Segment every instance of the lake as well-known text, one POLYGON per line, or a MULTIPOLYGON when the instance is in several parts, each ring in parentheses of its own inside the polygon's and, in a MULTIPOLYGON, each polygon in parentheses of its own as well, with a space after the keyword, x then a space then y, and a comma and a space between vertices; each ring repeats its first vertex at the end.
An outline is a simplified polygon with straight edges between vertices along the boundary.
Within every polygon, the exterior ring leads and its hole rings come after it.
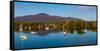
POLYGON ((85 33, 79 34, 76 32, 72 33, 68 33, 61 31, 63 32, 59 32, 47 31, 41 31, 40 33, 38 32, 34 33, 33 31, 34 34, 33 34, 29 32, 14 32, 15 38, 15 49, 31 48, 41 48, 54 47, 69 46, 83 45, 92 44, 96 44, 96 32, 88 31, 83 32, 85 33))

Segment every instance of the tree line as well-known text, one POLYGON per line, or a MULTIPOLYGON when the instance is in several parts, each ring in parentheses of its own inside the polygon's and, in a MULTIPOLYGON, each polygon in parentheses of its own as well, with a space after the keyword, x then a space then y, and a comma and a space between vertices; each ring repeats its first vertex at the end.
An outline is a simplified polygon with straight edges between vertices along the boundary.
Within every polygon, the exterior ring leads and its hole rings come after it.
POLYGON ((72 32, 73 34, 73 30, 74 32, 76 30, 77 32, 77 30, 81 32, 82 33, 81 31, 85 30, 85 29, 89 31, 91 30, 92 31, 96 32, 97 30, 97 25, 96 21, 89 21, 89 22, 81 20, 75 21, 69 20, 67 20, 61 23, 57 22, 51 23, 41 23, 27 22, 15 22, 15 31, 20 31, 20 29, 23 29, 23 31, 35 31, 42 30, 46 30, 46 28, 49 28, 49 30, 53 30, 62 31, 72 32), (69 31, 69 30, 70 30, 71 31, 69 31))

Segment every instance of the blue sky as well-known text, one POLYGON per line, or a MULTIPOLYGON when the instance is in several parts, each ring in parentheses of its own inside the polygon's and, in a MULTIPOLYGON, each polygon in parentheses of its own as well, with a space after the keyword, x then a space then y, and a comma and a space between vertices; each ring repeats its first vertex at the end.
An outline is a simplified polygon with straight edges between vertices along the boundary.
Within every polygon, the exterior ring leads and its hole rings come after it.
POLYGON ((54 15, 55 16, 69 17, 73 17, 78 18, 85 20, 94 21, 96 20, 96 7, 88 6, 82 6, 72 5, 68 5, 54 4, 48 4, 40 3, 36 3, 22 2, 15 2, 15 17, 19 16, 32 15, 38 14, 41 13, 46 13, 52 16, 54 15))

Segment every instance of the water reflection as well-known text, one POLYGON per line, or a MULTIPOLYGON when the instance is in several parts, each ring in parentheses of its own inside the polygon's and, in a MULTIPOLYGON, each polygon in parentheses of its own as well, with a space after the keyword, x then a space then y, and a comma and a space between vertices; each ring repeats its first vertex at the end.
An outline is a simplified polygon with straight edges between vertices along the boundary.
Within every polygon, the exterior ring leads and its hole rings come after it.
MULTIPOLYGON (((72 34, 76 32, 78 35, 82 35, 87 31, 91 31, 96 32, 96 29, 90 29, 92 30, 84 29, 80 28, 82 29, 62 29, 64 30, 60 29, 54 29, 42 30, 29 31, 25 32, 33 35, 36 35, 45 36, 51 33, 56 33, 63 32, 64 35, 68 34, 72 34)), ((20 37, 25 39, 28 38, 24 35, 23 35, 20 37)))
POLYGON ((96 32, 97 31, 96 28, 97 30, 96 21, 85 22, 85 21, 80 20, 75 22, 70 20, 67 20, 67 21, 60 23, 39 23, 25 22, 16 22, 15 27, 15 31, 18 32, 28 32, 32 34, 38 35, 42 35, 40 36, 46 35, 51 33, 55 33, 64 32, 64 34, 68 34, 69 33, 74 34, 72 33, 77 32, 77 34, 81 35, 85 33, 85 31, 91 31, 96 32))
POLYGON ((37 31, 37 34, 35 31, 33 35, 31 32, 15 32, 15 43, 16 49, 25 48, 37 48, 42 47, 40 48, 49 47, 64 46, 80 45, 91 44, 96 44, 96 32, 91 31, 93 30, 89 31, 91 30, 87 31, 89 30, 83 30, 85 31, 81 30, 79 32, 75 30, 71 32, 73 32, 74 33, 69 33, 72 31, 66 30, 66 32, 64 31, 50 30, 40 30, 42 31, 37 31), (77 34, 81 32, 82 32, 81 34, 77 34))
MULTIPOLYGON (((45 36, 52 33, 57 34, 55 33, 63 32, 63 35, 66 36, 66 34, 74 34, 75 33, 79 35, 82 35, 86 33, 86 31, 90 31, 95 32, 97 31, 96 21, 87 22, 80 20, 75 22, 70 20, 68 20, 62 23, 39 23, 25 22, 16 22, 15 27, 15 31, 18 32, 23 32, 28 33, 34 35, 45 36)), ((27 35, 23 35, 25 34, 21 35, 20 34, 20 38, 23 40, 26 40, 28 38, 27 35)))
POLYGON ((50 47, 65 46, 79 45, 92 44, 96 44, 96 30, 97 32, 96 24, 93 24, 97 22, 92 23, 94 22, 90 23, 85 23, 81 21, 77 22, 68 21, 64 23, 45 24, 38 23, 34 24, 36 23, 19 23, 15 25, 15 44, 16 48, 15 46, 16 49, 25 48, 41 48, 39 47, 43 48, 46 47, 50 47))
MULTIPOLYGON (((88 27, 88 28, 80 27, 79 26, 74 28, 74 27, 71 27, 70 26, 66 28, 65 26, 64 28, 56 27, 56 28, 49 28, 49 27, 46 27, 42 29, 39 28, 39 29, 34 29, 34 30, 25 30, 23 29, 23 26, 22 29, 19 29, 19 31, 16 32, 24 32, 29 34, 32 34, 33 35, 45 36, 49 34, 54 33, 54 34, 57 34, 57 33, 62 32, 63 35, 66 36, 67 34, 74 34, 75 33, 79 35, 82 35, 85 34, 88 31, 96 32, 96 28, 88 27), (20 30, 22 30, 20 31, 20 30)), ((22 33, 22 35, 20 35, 20 38, 21 40, 27 40, 28 37, 27 35, 24 35, 24 33, 22 33)), ((22 25, 21 25, 22 26, 22 25)))

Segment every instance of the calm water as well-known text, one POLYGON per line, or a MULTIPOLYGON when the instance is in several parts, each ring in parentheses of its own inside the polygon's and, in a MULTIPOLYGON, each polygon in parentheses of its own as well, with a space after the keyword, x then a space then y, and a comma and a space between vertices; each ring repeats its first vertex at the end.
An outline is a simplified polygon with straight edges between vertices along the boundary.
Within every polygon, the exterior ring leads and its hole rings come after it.
POLYGON ((64 32, 55 32, 49 33, 51 32, 39 33, 41 34, 38 33, 34 34, 27 32, 15 32, 15 47, 16 49, 27 48, 39 48, 52 47, 67 46, 73 46, 71 45, 75 46, 73 45, 79 45, 92 44, 96 44, 96 32, 89 31, 85 31, 85 33, 81 34, 77 34, 76 32, 72 33, 68 33, 64 35, 64 32), (25 36, 23 40, 21 37, 21 36, 25 36))

